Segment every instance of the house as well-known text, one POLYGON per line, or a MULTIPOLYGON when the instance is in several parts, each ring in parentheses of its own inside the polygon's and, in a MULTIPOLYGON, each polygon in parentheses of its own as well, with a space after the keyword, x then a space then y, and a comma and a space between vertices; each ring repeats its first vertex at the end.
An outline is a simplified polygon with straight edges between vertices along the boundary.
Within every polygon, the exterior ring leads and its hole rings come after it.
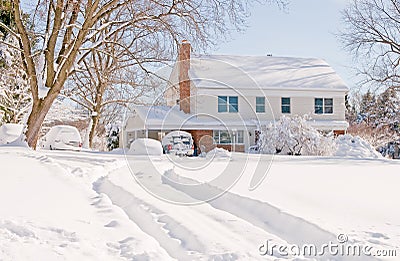
POLYGON ((309 124, 322 131, 332 131, 336 134, 344 134, 349 124, 345 120, 345 96, 348 91, 348 87, 334 70, 324 60, 312 58, 304 58, 261 56, 210 55, 191 56, 191 44, 185 41, 181 45, 178 58, 171 73, 167 90, 164 92, 165 106, 136 106, 131 114, 124 123, 121 144, 126 146, 133 140, 140 137, 146 137, 161 139, 167 132, 175 130, 184 130, 190 132, 194 138, 196 146, 207 151, 217 146, 233 151, 245 151, 257 142, 257 129, 261 125, 275 121, 283 115, 300 115, 309 114, 312 119, 309 124))

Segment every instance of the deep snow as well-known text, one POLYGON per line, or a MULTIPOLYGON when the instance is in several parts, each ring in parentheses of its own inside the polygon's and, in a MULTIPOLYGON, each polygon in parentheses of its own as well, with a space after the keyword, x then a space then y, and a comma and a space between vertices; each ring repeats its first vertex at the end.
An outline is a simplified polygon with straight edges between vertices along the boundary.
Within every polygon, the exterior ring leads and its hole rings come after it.
MULTIPOLYGON (((260 256, 259 246, 266 240, 282 245, 312 243, 319 245, 330 240, 335 241, 338 234, 346 234, 350 242, 372 246, 376 249, 395 249, 400 256, 400 213, 398 205, 400 177, 398 173, 400 162, 381 159, 336 158, 251 155, 235 153, 220 157, 193 158, 157 156, 153 157, 82 152, 54 151, 33 151, 27 148, 0 147, 0 260, 24 260, 28 259, 51 260, 65 259, 72 260, 266 260, 286 259, 291 260, 313 259, 304 257, 260 256), (248 189, 256 169, 261 161, 269 170, 263 182, 254 190, 248 189), (226 180, 234 183, 227 193, 220 189, 226 187, 226 180), (209 202, 212 195, 220 196, 209 202), (242 170, 235 176, 234 170, 242 170)), ((347 257, 334 257, 338 260, 354 260, 347 257)))

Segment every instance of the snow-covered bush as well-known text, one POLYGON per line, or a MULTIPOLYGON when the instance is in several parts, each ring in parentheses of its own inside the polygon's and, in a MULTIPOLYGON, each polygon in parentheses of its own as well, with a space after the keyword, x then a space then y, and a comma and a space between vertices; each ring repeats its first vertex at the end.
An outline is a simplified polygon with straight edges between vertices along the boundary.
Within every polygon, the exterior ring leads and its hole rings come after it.
POLYGON ((325 136, 312 127, 308 122, 309 118, 306 114, 305 116, 296 116, 292 117, 282 116, 282 118, 274 124, 270 124, 267 126, 259 126, 259 137, 258 144, 260 152, 269 154, 274 153, 286 153, 290 155, 331 155, 336 149, 332 134, 325 136))

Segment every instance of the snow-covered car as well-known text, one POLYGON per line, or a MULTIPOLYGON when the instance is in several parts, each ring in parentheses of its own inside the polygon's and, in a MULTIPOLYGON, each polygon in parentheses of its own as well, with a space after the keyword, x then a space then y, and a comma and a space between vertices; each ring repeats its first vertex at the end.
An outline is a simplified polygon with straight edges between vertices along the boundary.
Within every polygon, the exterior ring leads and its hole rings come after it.
POLYGON ((194 145, 192 136, 190 133, 183 131, 175 131, 168 133, 162 140, 162 144, 164 152, 164 153, 168 154, 168 153, 182 156, 184 155, 188 156, 192 156, 194 153, 194 145))
POLYGON ((58 125, 52 127, 49 131, 41 140, 42 147, 45 149, 56 150, 73 150, 80 151, 82 147, 82 140, 79 132, 76 127, 65 125, 58 125))
POLYGON ((0 145, 8 144, 17 140, 22 134, 24 127, 24 125, 20 124, 7 123, 0 126, 0 145))
POLYGON ((130 148, 127 153, 133 155, 140 155, 157 156, 161 156, 163 153, 163 149, 161 144, 160 141, 154 139, 146 138, 140 138, 135 140, 131 143, 130 148))

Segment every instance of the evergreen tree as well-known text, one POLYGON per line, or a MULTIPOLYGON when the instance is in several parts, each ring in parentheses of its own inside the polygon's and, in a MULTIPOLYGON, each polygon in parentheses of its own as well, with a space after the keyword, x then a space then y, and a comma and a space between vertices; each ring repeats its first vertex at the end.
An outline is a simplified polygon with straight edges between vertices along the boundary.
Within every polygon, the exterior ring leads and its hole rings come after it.
POLYGON ((368 125, 374 124, 373 123, 376 118, 376 96, 369 90, 363 95, 362 96, 360 104, 360 110, 358 116, 358 122, 364 122, 368 125))
MULTIPOLYGON (((0 0, 0 22, 1 22, 7 26, 9 27, 13 27, 14 23, 14 20, 12 6, 11 1, 7 0, 0 0)), ((8 33, 6 29, 0 26, 0 35, 4 36, 2 37, 5 38, 8 34, 8 33)))
POLYGON ((397 130, 398 126, 400 113, 399 114, 400 106, 400 100, 397 91, 392 87, 387 89, 382 93, 378 96, 376 105, 377 109, 376 111, 377 117, 376 125, 379 127, 384 126, 389 126, 391 130, 397 130))
POLYGON ((119 137, 120 127, 116 124, 107 124, 106 126, 107 148, 110 151, 114 149, 119 147, 119 137))
POLYGON ((347 94, 345 97, 345 108, 346 106, 345 116, 346 120, 351 124, 353 124, 357 119, 357 112, 355 106, 351 104, 349 100, 349 96, 347 94))

